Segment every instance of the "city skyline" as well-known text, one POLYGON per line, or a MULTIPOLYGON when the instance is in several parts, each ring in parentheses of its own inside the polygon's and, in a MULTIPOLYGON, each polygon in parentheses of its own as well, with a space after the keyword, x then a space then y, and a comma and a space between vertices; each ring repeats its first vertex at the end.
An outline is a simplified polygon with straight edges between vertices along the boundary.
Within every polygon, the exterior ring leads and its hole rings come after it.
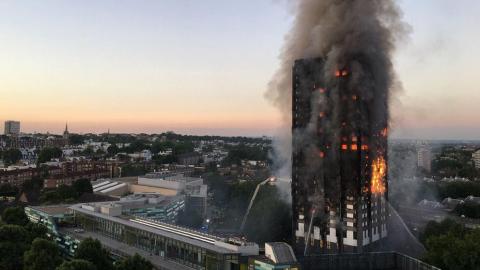
MULTIPOLYGON (((273 73, 278 66, 278 57, 284 37, 291 24, 290 7, 282 1, 227 3, 220 1, 205 1, 201 3, 170 1, 121 2, 107 1, 85 4, 48 1, 3 1, 0 5, 0 55, 5 61, 0 62, 0 120, 20 120, 23 131, 61 133, 67 121, 72 133, 131 132, 158 133, 169 130, 192 134, 247 135, 272 135, 282 124, 281 117, 263 96, 273 73)), ((472 0, 460 4, 449 1, 421 1, 405 0, 400 3, 407 21, 413 29, 408 40, 403 41, 394 63, 404 90, 393 106, 392 132, 394 137, 402 138, 465 139, 480 139, 480 122, 475 102, 480 96, 475 82, 474 67, 480 59, 480 54, 470 53, 480 45, 480 39, 475 30, 475 17, 480 9, 480 4, 472 0)))

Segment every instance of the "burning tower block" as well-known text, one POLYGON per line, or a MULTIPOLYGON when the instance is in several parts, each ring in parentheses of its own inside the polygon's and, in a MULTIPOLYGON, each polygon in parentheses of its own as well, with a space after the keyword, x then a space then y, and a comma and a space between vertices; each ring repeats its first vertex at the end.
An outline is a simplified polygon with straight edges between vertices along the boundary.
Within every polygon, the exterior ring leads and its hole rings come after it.
POLYGON ((292 168, 292 193, 293 223, 296 253, 306 255, 349 252, 362 252, 370 250, 387 236, 387 182, 386 178, 387 166, 386 161, 388 112, 387 108, 388 100, 387 91, 365 90, 369 85, 359 85, 355 67, 343 66, 332 71, 327 70, 324 59, 317 58, 296 60, 293 69, 292 128, 293 139, 292 168))

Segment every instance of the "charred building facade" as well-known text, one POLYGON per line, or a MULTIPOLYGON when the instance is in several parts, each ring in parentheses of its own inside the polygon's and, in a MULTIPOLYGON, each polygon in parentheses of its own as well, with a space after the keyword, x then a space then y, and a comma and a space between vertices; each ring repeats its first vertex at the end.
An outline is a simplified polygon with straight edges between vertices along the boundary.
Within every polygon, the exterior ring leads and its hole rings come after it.
MULTIPOLYGON (((387 198, 386 163, 388 112, 387 107, 388 97, 386 91, 365 91, 365 85, 358 85, 359 76, 369 76, 369 74, 355 74, 357 70, 354 64, 347 64, 340 67, 327 67, 325 60, 321 58, 296 60, 293 69, 292 124, 293 143, 292 164, 292 192, 293 224, 296 253, 307 255, 330 253, 355 252, 368 251, 387 235, 387 198), (374 92, 379 92, 378 96, 374 96, 374 92)), ((349 63, 362 60, 358 59, 349 63)))

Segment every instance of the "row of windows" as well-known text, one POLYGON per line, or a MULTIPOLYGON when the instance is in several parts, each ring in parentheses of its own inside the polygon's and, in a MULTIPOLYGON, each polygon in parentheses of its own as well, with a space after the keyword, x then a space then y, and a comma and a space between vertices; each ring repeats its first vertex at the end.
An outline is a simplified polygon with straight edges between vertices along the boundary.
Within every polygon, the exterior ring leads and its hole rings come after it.
POLYGON ((77 220, 86 230, 93 231, 136 247, 156 255, 164 257, 195 269, 223 269, 224 263, 238 264, 238 255, 234 254, 230 255, 217 254, 193 245, 168 238, 149 232, 120 224, 100 218, 77 214, 77 220))

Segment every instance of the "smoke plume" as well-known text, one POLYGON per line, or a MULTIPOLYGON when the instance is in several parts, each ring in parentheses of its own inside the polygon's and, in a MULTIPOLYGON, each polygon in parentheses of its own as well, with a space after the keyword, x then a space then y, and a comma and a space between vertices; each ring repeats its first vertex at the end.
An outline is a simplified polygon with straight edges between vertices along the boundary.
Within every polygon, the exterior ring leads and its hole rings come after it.
MULTIPOLYGON (((391 59, 394 52, 396 42, 407 33, 408 28, 401 20, 402 15, 395 0, 298 0, 293 3, 295 18, 291 29, 285 38, 285 43, 280 55, 280 66, 269 83, 268 90, 266 96, 281 112, 286 126, 290 126, 292 107, 292 67, 296 59, 305 58, 325 58, 325 83, 331 81, 335 70, 348 66, 353 75, 348 87, 358 92, 361 99, 368 104, 371 109, 369 124, 365 123, 366 133, 371 134, 377 132, 378 127, 374 123, 386 123, 389 117, 388 103, 395 88, 395 75, 391 59)), ((280 177, 290 177, 291 138, 290 129, 288 127, 274 143, 277 166, 281 173, 280 177)), ((308 141, 308 128, 304 134, 299 134, 298 139, 308 141)))

